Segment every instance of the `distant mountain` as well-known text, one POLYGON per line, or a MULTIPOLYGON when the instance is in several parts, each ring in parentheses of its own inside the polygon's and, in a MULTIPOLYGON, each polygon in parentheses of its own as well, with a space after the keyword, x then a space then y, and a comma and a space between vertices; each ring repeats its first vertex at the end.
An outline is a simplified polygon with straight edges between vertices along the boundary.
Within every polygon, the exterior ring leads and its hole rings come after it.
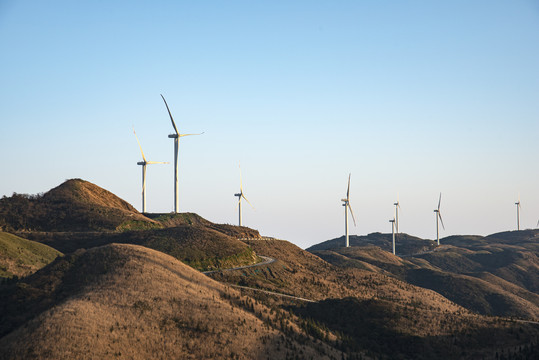
POLYGON ((324 250, 319 250, 319 246, 313 246, 308 250, 333 264, 345 268, 365 269, 391 276, 418 286, 433 290, 469 310, 486 315, 512 316, 530 319, 539 319, 539 276, 538 239, 539 231, 516 232, 495 234, 487 237, 475 236, 452 236, 441 240, 443 245, 433 251, 423 251, 413 256, 396 257, 376 246, 352 246, 348 248, 340 247, 330 249, 326 245, 324 250))
POLYGON ((30 274, 50 263, 57 257, 63 254, 50 247, 37 242, 27 240, 5 232, 0 232, 0 278, 22 277, 30 274))
POLYGON ((10 232, 17 231, 112 231, 124 229, 160 227, 158 223, 142 215, 131 205, 110 192, 82 179, 71 179, 41 195, 30 195, 18 194, 0 199, 0 228, 10 232))
MULTIPOLYGON (((398 241, 396 247, 396 252, 399 254, 412 254, 429 251, 433 250, 436 246, 435 241, 421 239, 401 232, 398 236, 398 241)), ((377 232, 363 236, 353 235, 349 236, 350 246, 367 246, 372 245, 377 246, 387 251, 392 251, 392 235, 377 232)), ((345 248, 345 237, 341 235, 341 237, 325 241, 321 243, 314 245, 307 249, 307 251, 336 249, 336 248, 345 248)))

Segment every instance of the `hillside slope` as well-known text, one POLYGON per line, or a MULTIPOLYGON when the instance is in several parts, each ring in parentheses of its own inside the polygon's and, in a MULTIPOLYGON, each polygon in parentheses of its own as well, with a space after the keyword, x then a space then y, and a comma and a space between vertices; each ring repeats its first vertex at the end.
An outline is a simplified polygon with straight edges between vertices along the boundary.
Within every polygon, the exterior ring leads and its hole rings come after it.
MULTIPOLYGON (((280 240, 245 240, 258 254, 278 259, 274 263, 255 268, 213 273, 210 277, 227 283, 272 291, 314 300, 314 303, 290 303, 282 298, 247 289, 241 291, 263 301, 283 306, 307 321, 313 321, 338 334, 339 348, 350 353, 366 348, 370 354, 383 357, 409 359, 452 358, 456 359, 489 356, 493 357, 496 349, 529 342, 534 336, 539 335, 539 327, 535 328, 531 325, 526 325, 526 339, 514 332, 520 325, 474 314, 450 301, 436 292, 413 285, 382 273, 378 269, 364 270, 334 266, 286 241, 280 240)), ((400 259, 388 253, 388 258, 399 264, 400 259)))
POLYGON ((0 314, 3 320, 0 326, 0 359, 58 359, 62 358, 95 359, 115 358, 122 359, 178 358, 199 359, 267 359, 286 358, 289 353, 303 354, 304 358, 340 358, 341 353, 327 345, 317 343, 296 327, 279 328, 275 317, 284 313, 272 310, 205 276, 167 255, 138 246, 113 244, 69 255, 46 267, 23 282, 2 287, 0 293, 0 314))
POLYGON ((63 254, 50 247, 33 241, 27 240, 5 232, 0 232, 0 278, 22 277, 30 274, 50 263, 57 257, 63 254))
POLYGON ((344 268, 370 269, 437 292, 464 307, 480 314, 519 317, 529 319, 539 319, 539 260, 537 254, 537 231, 518 234, 499 234, 490 237, 470 236, 454 236, 442 239, 443 245, 435 250, 411 256, 396 257, 376 246, 353 246, 348 248, 340 247, 323 250, 312 250, 312 252, 331 263, 344 268))

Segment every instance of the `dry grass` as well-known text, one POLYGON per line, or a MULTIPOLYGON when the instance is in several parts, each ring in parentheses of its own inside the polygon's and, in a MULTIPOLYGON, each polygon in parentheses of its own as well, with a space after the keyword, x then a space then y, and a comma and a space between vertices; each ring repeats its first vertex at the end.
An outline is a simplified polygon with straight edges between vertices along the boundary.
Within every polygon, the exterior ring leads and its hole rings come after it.
MULTIPOLYGON (((44 358, 53 359, 97 359, 114 358, 137 359, 169 359, 174 358, 197 359, 267 359, 286 358, 287 353, 303 354, 305 358, 326 358, 326 353, 336 356, 340 353, 327 345, 317 344, 302 335, 298 327, 293 331, 305 341, 300 344, 266 319, 278 316, 267 307, 243 296, 237 291, 215 282, 171 257, 156 251, 137 246, 113 244, 79 253, 69 266, 58 261, 50 270, 62 279, 49 296, 62 297, 61 302, 53 302, 35 317, 0 339, 1 357, 12 359, 44 358), (58 268, 66 268, 64 272, 58 273, 58 268)), ((38 273, 29 280, 27 286, 40 284, 38 273)))
POLYGON ((24 239, 8 233, 0 232, 0 277, 10 278, 14 276, 21 277, 31 274, 53 261, 57 257, 62 255, 59 251, 42 244, 24 239))

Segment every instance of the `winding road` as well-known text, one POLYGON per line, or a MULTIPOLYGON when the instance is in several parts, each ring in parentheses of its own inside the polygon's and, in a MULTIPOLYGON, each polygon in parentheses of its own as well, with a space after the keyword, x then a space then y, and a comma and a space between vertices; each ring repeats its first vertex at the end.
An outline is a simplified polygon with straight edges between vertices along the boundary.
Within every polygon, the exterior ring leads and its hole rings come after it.
POLYGON ((209 271, 201 272, 204 274, 209 274, 217 272, 228 271, 238 270, 243 269, 254 267, 267 265, 272 263, 276 261, 276 260, 270 257, 259 255, 257 256, 261 258, 265 260, 264 261, 254 264, 237 267, 225 269, 221 269, 209 271))
MULTIPOLYGON (((307 302, 315 302, 314 300, 298 297, 291 295, 280 293, 275 292, 267 290, 249 287, 222 282, 222 283, 231 287, 254 291, 287 298, 307 302)), ((255 264, 231 268, 201 272, 206 275, 213 273, 228 271, 238 270, 267 265, 273 263, 277 260, 268 256, 257 255, 261 258, 265 260, 255 264)))

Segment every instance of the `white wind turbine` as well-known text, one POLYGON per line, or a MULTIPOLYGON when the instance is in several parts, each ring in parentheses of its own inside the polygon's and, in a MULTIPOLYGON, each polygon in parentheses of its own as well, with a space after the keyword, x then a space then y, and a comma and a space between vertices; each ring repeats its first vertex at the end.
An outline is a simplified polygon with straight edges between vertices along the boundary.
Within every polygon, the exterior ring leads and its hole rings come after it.
POLYGON ((395 246, 395 233, 396 219, 394 218, 388 221, 392 224, 392 249, 393 255, 396 255, 395 246))
POLYGON ((355 227, 357 225, 356 224, 352 209, 350 205, 349 197, 350 185, 350 180, 351 174, 349 174, 348 185, 347 190, 347 194, 345 199, 341 199, 342 202, 344 202, 343 206, 345 207, 345 238, 346 244, 345 242, 346 247, 349 247, 349 239, 348 220, 348 210, 349 210, 353 220, 354 224, 355 227))
POLYGON ((517 230, 520 230, 520 210, 521 206, 520 199, 520 193, 518 197, 518 202, 515 203, 517 212, 517 230))
POLYGON ((200 135, 204 133, 194 134, 181 134, 179 133, 174 121, 167 103, 165 99, 161 93, 161 96, 165 104, 173 126, 175 133, 167 136, 174 139, 174 212, 179 214, 179 174, 178 159, 179 143, 179 139, 184 136, 196 135, 200 135))
POLYGON ((438 208, 434 210, 434 211, 436 215, 436 231, 437 245, 440 245, 439 238, 439 221, 441 224, 443 229, 445 230, 445 229, 441 215, 440 209, 441 201, 441 192, 440 194, 438 208))
POLYGON ((161 162, 147 161, 144 154, 139 140, 134 128, 133 127, 133 131, 136 138, 142 155, 143 161, 141 162, 137 162, 137 165, 142 165, 142 212, 146 214, 146 166, 150 164, 168 164, 168 162, 161 162))
POLYGON ((399 215, 398 217, 400 206, 399 197, 398 195, 397 203, 396 201, 393 205, 395 206, 395 223, 396 233, 399 233, 399 215))
POLYGON ((242 213, 241 200, 242 198, 246 200, 249 204, 254 210, 254 208, 250 202, 248 200, 243 193, 242 184, 241 168, 241 164, 239 165, 240 175, 240 192, 233 195, 238 197, 238 201, 239 221, 239 226, 242 226, 242 213))

